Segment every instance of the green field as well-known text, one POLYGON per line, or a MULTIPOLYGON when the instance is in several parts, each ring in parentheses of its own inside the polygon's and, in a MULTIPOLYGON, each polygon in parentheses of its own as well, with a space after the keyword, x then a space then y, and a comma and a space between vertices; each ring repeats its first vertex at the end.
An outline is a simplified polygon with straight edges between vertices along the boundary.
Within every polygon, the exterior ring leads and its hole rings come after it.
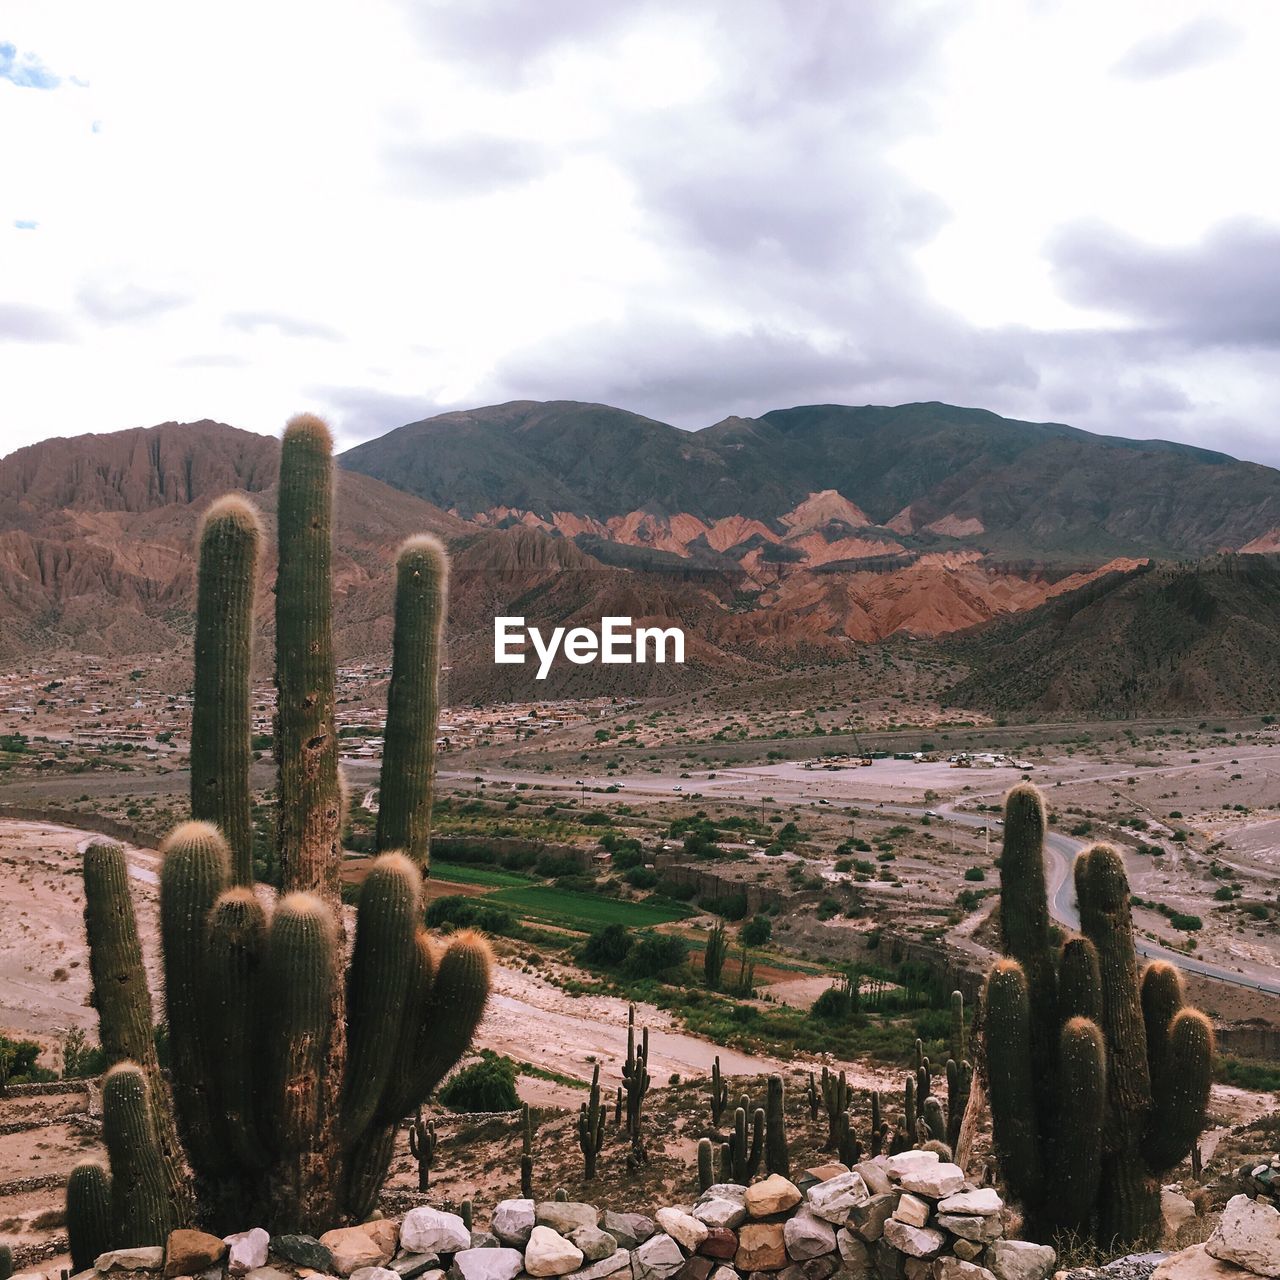
POLYGON ((567 891, 548 886, 526 884, 522 887, 503 889, 486 897, 485 901, 506 907, 521 914, 574 929, 593 929, 599 926, 617 923, 633 928, 648 928, 684 918, 692 913, 689 908, 677 903, 625 902, 605 897, 567 891))
POLYGON ((518 873, 486 865, 452 864, 436 861, 431 866, 430 875, 431 881, 446 884, 489 886, 502 889, 531 886, 529 878, 518 873))

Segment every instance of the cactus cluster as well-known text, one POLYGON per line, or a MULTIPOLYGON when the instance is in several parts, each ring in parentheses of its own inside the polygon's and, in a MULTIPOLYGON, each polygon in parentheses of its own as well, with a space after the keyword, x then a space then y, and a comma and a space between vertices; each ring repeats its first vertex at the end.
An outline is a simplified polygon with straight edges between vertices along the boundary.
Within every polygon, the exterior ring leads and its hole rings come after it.
POLYGON ((622 1072, 624 1081, 620 1091, 625 1094, 626 1125, 631 1144, 627 1162, 633 1168, 646 1163, 648 1158, 642 1135, 643 1105, 651 1085, 651 1079, 648 1069, 649 1045, 649 1032, 647 1027, 643 1029, 639 1046, 636 1041, 635 1006, 630 1005, 628 1018, 627 1055, 622 1072))
POLYGON ((1031 1231, 1045 1236, 1066 1229, 1127 1245, 1156 1237, 1160 1227, 1159 1177, 1187 1156, 1204 1125, 1213 1053, 1212 1025, 1200 1011, 1186 1006, 1179 971, 1158 960, 1139 973, 1125 865, 1116 849, 1097 843, 1078 855, 1073 872, 1082 932, 1056 944, 1049 918, 1043 852, 1047 815, 1038 789, 1023 783, 1008 794, 1000 869, 1003 958, 989 972, 984 989, 984 1061, 999 1169, 1011 1194, 1021 1201, 1031 1231))
POLYGON ((433 1165, 438 1140, 434 1120, 424 1120, 420 1108, 408 1130, 408 1137, 410 1153, 418 1167, 418 1186, 420 1191, 425 1192, 429 1190, 431 1169, 433 1165))
MULTIPOLYGON (((77 1266, 107 1247, 160 1244, 172 1227, 197 1223, 221 1234, 252 1220, 276 1231, 319 1231, 372 1212, 402 1119, 414 1113, 469 1045, 489 994, 490 953, 482 937, 461 931, 442 946, 423 928, 423 878, 426 874, 447 560, 434 538, 412 539, 399 552, 393 649, 376 857, 361 888, 349 969, 340 906, 341 830, 345 800, 338 770, 332 627, 332 444, 324 423, 306 414, 290 421, 281 450, 278 514, 275 755, 278 770, 280 899, 273 907, 254 888, 249 804, 250 670, 261 526, 251 505, 232 496, 210 506, 200 533, 191 760, 191 821, 175 829, 162 848, 160 911, 165 1011, 171 1046, 171 1089, 159 1071, 152 1036, 153 1018, 123 851, 98 841, 85 854, 86 926, 101 1042, 112 1065, 103 1086, 104 1133, 111 1167, 79 1166, 68 1184, 68 1229, 77 1266)), ((415 1128, 412 1138, 427 1174, 435 1135, 415 1128)))
POLYGON ((603 1146, 605 1119, 599 1084, 600 1068, 598 1063, 594 1065, 592 1081, 589 1092, 589 1100, 581 1104, 577 1124, 577 1133, 579 1145, 584 1157, 584 1176, 587 1181, 594 1180, 598 1155, 603 1146))

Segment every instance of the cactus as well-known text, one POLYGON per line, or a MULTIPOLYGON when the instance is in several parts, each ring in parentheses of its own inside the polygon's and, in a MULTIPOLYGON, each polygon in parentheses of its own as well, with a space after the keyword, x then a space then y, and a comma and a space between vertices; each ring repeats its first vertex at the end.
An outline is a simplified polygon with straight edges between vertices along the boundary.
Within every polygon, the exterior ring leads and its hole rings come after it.
POLYGON ((68 1180, 66 1192, 66 1219, 72 1265, 74 1273, 81 1273, 92 1267, 96 1258, 112 1248, 111 1190, 110 1177, 106 1169, 96 1161, 85 1161, 75 1166, 68 1180))
POLYGON ((602 1148, 604 1136, 604 1111, 601 1105, 599 1081, 600 1068, 598 1063, 594 1066, 588 1101, 581 1104, 577 1124, 577 1133, 579 1145, 584 1157, 585 1181, 594 1181, 598 1153, 602 1148))
POLYGON ((9 1280, 13 1273, 13 1256, 11 1247, 8 1245, 0 1245, 0 1280, 9 1280))
POLYGON ((814 1073, 810 1070, 807 1075, 806 1094, 806 1101, 811 1122, 817 1122, 821 1105, 821 1098, 815 1080, 814 1073))
POLYGON ((725 962, 728 954, 729 942, 725 924, 721 921, 714 926, 709 935, 704 952, 704 981, 707 988, 713 991, 719 990, 725 962))
POLYGON ((967 1028, 966 1030, 963 992, 955 989, 951 995, 950 1011, 951 1015, 951 1059, 959 1063, 969 1060, 967 1028))
POLYGON ((251 754, 250 702, 254 603, 262 525, 252 505, 231 494, 214 502, 206 511, 200 530, 195 633, 195 676, 190 744, 191 806, 192 818, 209 822, 220 830, 231 852, 231 875, 234 884, 253 884, 253 835, 249 778, 251 754))
POLYGON ((1191 1152, 1204 1123, 1213 1050, 1211 1026, 1202 1013, 1185 1006, 1181 982, 1173 966, 1158 961, 1139 976, 1126 874, 1121 856, 1107 845, 1093 845, 1076 858, 1075 879, 1082 934, 1054 947, 1050 940, 1043 861, 1044 805, 1036 789, 1023 784, 1011 791, 1007 804, 1005 845, 1001 857, 1002 929, 1007 957, 991 969, 984 990, 984 1059, 997 1157, 1008 1191, 1021 1201, 1030 1232, 1045 1238, 1062 1229, 1090 1234, 1101 1243, 1129 1245, 1157 1237, 1160 1227, 1159 1178, 1191 1152))
POLYGON ((744 1108, 740 1107, 735 1110, 734 1129, 721 1152, 721 1180, 748 1185, 759 1169, 764 1143, 766 1117, 763 1109, 757 1109, 753 1117, 749 1137, 747 1113, 744 1108))
POLYGON ((954 1151, 958 1149, 961 1129, 971 1094, 973 1067, 967 1060, 958 1062, 953 1057, 946 1062, 947 1097, 945 1141, 954 1151))
MULTIPOLYGON (((279 806, 277 850, 283 893, 270 917, 252 890, 244 812, 248 797, 249 639, 258 552, 257 518, 239 498, 213 505, 201 530, 192 806, 196 821, 180 826, 165 843, 161 874, 161 938, 174 1100, 156 1063, 151 1012, 123 852, 99 841, 85 853, 86 928, 101 1041, 114 1070, 103 1092, 111 1170, 110 1237, 123 1244, 162 1243, 162 1226, 198 1224, 221 1234, 253 1220, 276 1232, 314 1232, 369 1217, 387 1172, 400 1123, 415 1112, 468 1046, 489 995, 491 957, 483 937, 463 930, 440 945, 421 926, 447 564, 433 539, 411 540, 398 558, 396 627, 377 858, 362 888, 348 973, 339 898, 340 832, 346 800, 337 762, 332 627, 332 446, 324 423, 306 415, 288 424, 281 452, 276 599, 276 754, 279 806), (183 1181, 190 1163, 195 1195, 183 1181)), ((96 1175, 80 1174, 70 1195, 84 1209, 96 1175)))
POLYGON ((643 1029, 640 1046, 636 1046, 635 1027, 635 1006, 629 1005, 627 1055, 623 1070, 623 1081, 625 1090, 627 1127, 631 1142, 631 1160, 636 1163, 644 1163, 647 1159, 642 1136, 643 1103, 651 1084, 651 1078, 647 1069, 649 1046, 649 1035, 648 1028, 643 1029))
POLYGON ((849 1109, 850 1102, 850 1092, 845 1073, 841 1071, 838 1076, 830 1072, 824 1065, 821 1076, 821 1090, 828 1117, 828 1136, 823 1148, 827 1151, 835 1151, 839 1144, 839 1116, 849 1109))
POLYGON ((459 1215, 463 1222, 465 1229, 470 1233, 473 1229, 473 1204, 470 1199, 466 1199, 461 1202, 459 1209, 459 1215))
POLYGON ((416 1114, 408 1129, 408 1139, 410 1152, 418 1167, 418 1187, 421 1192, 429 1191, 430 1172, 433 1165, 437 1142, 437 1135, 433 1119, 424 1121, 420 1109, 416 1114))
POLYGON ((713 1124, 719 1125, 728 1104, 728 1086, 721 1072, 719 1054, 713 1060, 711 1092, 711 1116, 713 1124))
POLYGON ((774 1074, 768 1077, 766 1108, 766 1138, 765 1161, 766 1171, 770 1174, 779 1174, 788 1179, 790 1175, 789 1151, 785 1125, 784 1084, 781 1076, 774 1074))
POLYGON ((524 1102, 521 1109, 521 1127, 522 1145, 521 1168, 521 1194, 523 1198, 529 1199, 533 1198, 532 1179, 533 1162, 532 1149, 534 1127, 531 1110, 528 1104, 524 1102))
POLYGON ((838 1125, 836 1153, 839 1161, 850 1167, 859 1162, 862 1154, 861 1145, 856 1136, 853 1126, 851 1113, 845 1111, 841 1115, 838 1125))
POLYGON ((700 1194, 705 1192, 714 1184, 713 1145, 709 1138, 704 1137, 698 1141, 697 1152, 698 1186, 700 1194))

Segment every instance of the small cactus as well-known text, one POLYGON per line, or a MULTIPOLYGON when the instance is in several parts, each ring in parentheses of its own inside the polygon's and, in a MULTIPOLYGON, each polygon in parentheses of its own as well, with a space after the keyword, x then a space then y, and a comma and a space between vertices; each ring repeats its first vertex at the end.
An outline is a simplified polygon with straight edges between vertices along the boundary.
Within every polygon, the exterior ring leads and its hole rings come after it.
POLYGON ((594 1180, 598 1153, 602 1149, 604 1137, 604 1110, 601 1105, 599 1080, 600 1068, 598 1063, 594 1066, 588 1101, 581 1104, 577 1124, 578 1145, 584 1156, 585 1178, 588 1182, 594 1180))
POLYGON ((728 1105, 728 1085, 721 1073, 720 1058, 718 1053, 713 1060, 711 1091, 711 1113, 712 1123, 718 1126, 728 1105))
POLYGON ((112 1248, 111 1190, 110 1175, 98 1161, 85 1161, 75 1166, 68 1180, 66 1194, 67 1229, 73 1270, 78 1274, 92 1267, 96 1258, 112 1248))
POLYGON ((713 1153, 713 1145, 710 1139, 705 1137, 699 1140, 697 1149, 698 1183, 700 1193, 704 1193, 714 1184, 713 1153))
POLYGON ((774 1074, 768 1077, 766 1109, 766 1138, 765 1161, 766 1171, 770 1174, 778 1174, 785 1178, 790 1176, 789 1150, 785 1125, 784 1084, 781 1076, 774 1074))
POLYGON ((418 1171, 418 1187, 421 1192, 429 1191, 430 1176, 437 1145, 437 1137, 434 1120, 424 1120, 420 1109, 409 1126, 408 1135, 410 1153, 417 1163, 418 1171))

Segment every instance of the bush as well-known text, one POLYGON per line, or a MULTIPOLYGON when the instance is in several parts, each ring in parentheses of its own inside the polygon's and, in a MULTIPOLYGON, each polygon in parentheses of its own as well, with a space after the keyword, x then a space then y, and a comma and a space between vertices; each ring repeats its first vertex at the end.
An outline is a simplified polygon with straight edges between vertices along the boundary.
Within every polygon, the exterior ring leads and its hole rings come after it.
POLYGON ((472 1112, 512 1111, 519 1108, 520 1102, 517 1091, 515 1066, 509 1058, 486 1052, 480 1060, 454 1075, 439 1092, 439 1102, 455 1111, 472 1112))
POLYGON ((426 922, 429 926, 438 928, 446 924, 463 928, 470 927, 495 935, 510 935, 516 929, 516 920, 513 914, 506 909, 484 904, 483 901, 461 895, 449 895, 432 901, 427 908, 426 922))
POLYGON ((594 931, 583 946, 581 954, 583 961, 588 964, 612 968, 618 966, 625 960, 633 945, 633 939, 628 929, 620 923, 612 923, 594 931))
POLYGON ((704 904, 710 911, 731 922, 740 920, 747 914, 747 900, 745 894, 737 894, 729 897, 717 899, 704 904))
POLYGON ((741 941, 744 945, 750 947, 758 947, 763 945, 771 939, 772 933, 772 923, 766 916, 758 914, 741 927, 740 934, 741 941))
POLYGON ((658 882, 658 876, 655 870, 642 866, 632 866, 626 872, 624 877, 627 883, 635 888, 645 890, 652 889, 658 882))
POLYGON ((850 994, 840 986, 836 985, 828 988, 819 995, 811 1007, 810 1012, 812 1017, 828 1021, 844 1021, 852 1017, 853 1005, 850 994))
POLYGON ((654 978, 659 977, 685 964, 689 947, 683 938, 646 931, 635 938, 622 965, 624 973, 634 978, 654 978))

